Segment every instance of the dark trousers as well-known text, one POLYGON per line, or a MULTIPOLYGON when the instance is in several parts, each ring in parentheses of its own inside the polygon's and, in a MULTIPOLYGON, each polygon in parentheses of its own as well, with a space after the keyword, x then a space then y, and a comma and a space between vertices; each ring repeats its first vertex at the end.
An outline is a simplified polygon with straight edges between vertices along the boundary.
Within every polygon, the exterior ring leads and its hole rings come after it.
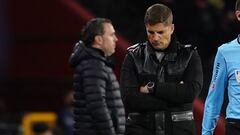
POLYGON ((226 135, 240 135, 240 120, 236 119, 227 119, 226 128, 226 135))

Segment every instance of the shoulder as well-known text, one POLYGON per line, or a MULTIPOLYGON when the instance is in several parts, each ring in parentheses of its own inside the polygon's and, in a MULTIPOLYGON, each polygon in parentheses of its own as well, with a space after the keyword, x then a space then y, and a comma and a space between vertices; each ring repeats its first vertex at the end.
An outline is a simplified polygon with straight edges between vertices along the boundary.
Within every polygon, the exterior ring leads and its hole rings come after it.
POLYGON ((145 43, 138 43, 131 46, 127 48, 128 53, 129 52, 133 52, 133 53, 142 49, 145 48, 146 44, 147 46, 147 42, 143 42, 145 43))
POLYGON ((100 60, 94 59, 83 60, 77 67, 76 70, 77 73, 82 73, 83 76, 89 76, 94 77, 92 76, 103 78, 107 78, 108 74, 108 70, 107 70, 108 68, 105 63, 100 60))
POLYGON ((239 44, 237 40, 237 38, 229 42, 227 42, 218 47, 218 51, 226 51, 235 47, 235 46, 239 46, 239 44))
POLYGON ((193 53, 195 56, 195 54, 198 55, 197 48, 197 46, 190 44, 179 44, 178 50, 178 54, 188 55, 192 56, 193 53))
POLYGON ((101 60, 93 58, 89 58, 91 59, 82 60, 77 66, 76 69, 79 71, 94 70, 98 71, 100 70, 104 70, 106 66, 105 67, 105 62, 104 62, 101 60))
POLYGON ((179 48, 181 49, 188 50, 197 50, 197 46, 195 46, 191 44, 179 44, 179 48))
POLYGON ((181 44, 180 46, 179 44, 179 49, 177 53, 177 55, 183 59, 184 59, 191 60, 189 59, 196 60, 200 60, 200 57, 197 50, 197 46, 190 44, 181 44))
POLYGON ((144 51, 148 43, 146 42, 144 43, 138 43, 127 48, 127 55, 125 56, 130 57, 128 56, 136 58, 138 57, 142 57, 144 53, 144 51))
POLYGON ((81 64, 83 65, 95 67, 104 67, 105 65, 105 61, 104 61, 100 59, 94 58, 94 57, 86 60, 83 60, 81 64))

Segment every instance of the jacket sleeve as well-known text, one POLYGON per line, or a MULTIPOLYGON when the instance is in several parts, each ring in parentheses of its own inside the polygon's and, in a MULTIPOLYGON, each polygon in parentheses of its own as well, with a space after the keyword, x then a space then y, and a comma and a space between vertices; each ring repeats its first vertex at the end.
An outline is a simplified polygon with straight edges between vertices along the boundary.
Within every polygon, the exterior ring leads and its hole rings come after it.
POLYGON ((97 130, 99 131, 99 134, 104 135, 114 135, 116 134, 114 129, 112 120, 110 114, 109 109, 108 109, 105 97, 106 97, 106 92, 107 74, 102 63, 91 63, 84 65, 82 65, 84 70, 82 73, 83 74, 82 78, 83 84, 83 89, 86 96, 87 103, 86 105, 88 110, 91 115, 91 116, 95 122, 97 130))
POLYGON ((157 83, 155 88, 154 89, 154 95, 159 98, 174 103, 192 103, 196 97, 197 97, 200 92, 202 88, 203 82, 203 76, 201 60, 196 50, 194 50, 194 51, 191 58, 190 59, 187 67, 184 72, 183 79, 183 83, 177 82, 171 82, 157 83))
POLYGON ((129 54, 127 54, 122 65, 120 81, 120 86, 123 98, 123 100, 125 107, 128 112, 139 112, 150 111, 161 110, 166 108, 166 104, 165 101, 160 100, 153 96, 152 95, 140 93, 139 89, 140 87, 140 83, 138 79, 138 75, 134 61, 131 55, 129 54))
POLYGON ((226 87, 227 83, 227 76, 226 65, 225 60, 219 49, 218 51, 215 58, 212 77, 211 83, 209 87, 209 90, 207 98, 205 104, 203 120, 202 127, 202 135, 212 135, 214 130, 216 126, 217 120, 218 120, 221 109, 222 104, 224 99, 224 91, 226 87))

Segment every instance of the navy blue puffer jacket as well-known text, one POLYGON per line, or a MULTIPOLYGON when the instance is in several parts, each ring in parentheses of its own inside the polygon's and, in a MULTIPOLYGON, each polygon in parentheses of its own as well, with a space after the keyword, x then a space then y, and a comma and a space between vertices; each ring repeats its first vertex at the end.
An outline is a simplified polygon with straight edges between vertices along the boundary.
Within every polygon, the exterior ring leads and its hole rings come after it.
POLYGON ((125 113, 121 97, 119 88, 119 84, 116 79, 115 75, 112 70, 102 52, 96 49, 87 47, 80 40, 76 45, 72 54, 70 58, 70 62, 71 66, 75 69, 74 74, 74 84, 75 93, 74 97, 75 101, 74 108, 74 118, 75 122, 74 127, 74 135, 123 135, 125 130, 125 113))

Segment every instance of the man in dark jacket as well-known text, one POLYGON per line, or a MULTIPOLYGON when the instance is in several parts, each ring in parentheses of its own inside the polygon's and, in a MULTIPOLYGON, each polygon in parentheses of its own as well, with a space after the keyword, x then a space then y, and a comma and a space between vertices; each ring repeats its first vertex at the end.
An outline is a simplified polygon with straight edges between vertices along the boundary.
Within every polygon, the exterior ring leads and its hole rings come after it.
POLYGON ((166 6, 162 4, 155 4, 147 9, 144 20, 147 34, 148 36, 148 41, 134 45, 128 48, 128 52, 123 63, 122 68, 120 83, 124 103, 127 114, 126 135, 195 135, 194 121, 192 107, 192 103, 201 91, 203 80, 202 67, 200 58, 195 47, 191 45, 184 45, 178 42, 173 34, 174 28, 172 11, 166 6))
POLYGON ((85 27, 82 32, 82 40, 77 43, 71 56, 70 61, 75 70, 74 77, 75 100, 74 111, 74 135, 123 135, 125 130, 125 113, 122 102, 119 88, 119 84, 117 81, 114 73, 110 66, 111 64, 107 61, 106 57, 109 56, 115 52, 117 38, 115 34, 115 31, 110 20, 103 18, 96 18, 89 21, 85 27))

